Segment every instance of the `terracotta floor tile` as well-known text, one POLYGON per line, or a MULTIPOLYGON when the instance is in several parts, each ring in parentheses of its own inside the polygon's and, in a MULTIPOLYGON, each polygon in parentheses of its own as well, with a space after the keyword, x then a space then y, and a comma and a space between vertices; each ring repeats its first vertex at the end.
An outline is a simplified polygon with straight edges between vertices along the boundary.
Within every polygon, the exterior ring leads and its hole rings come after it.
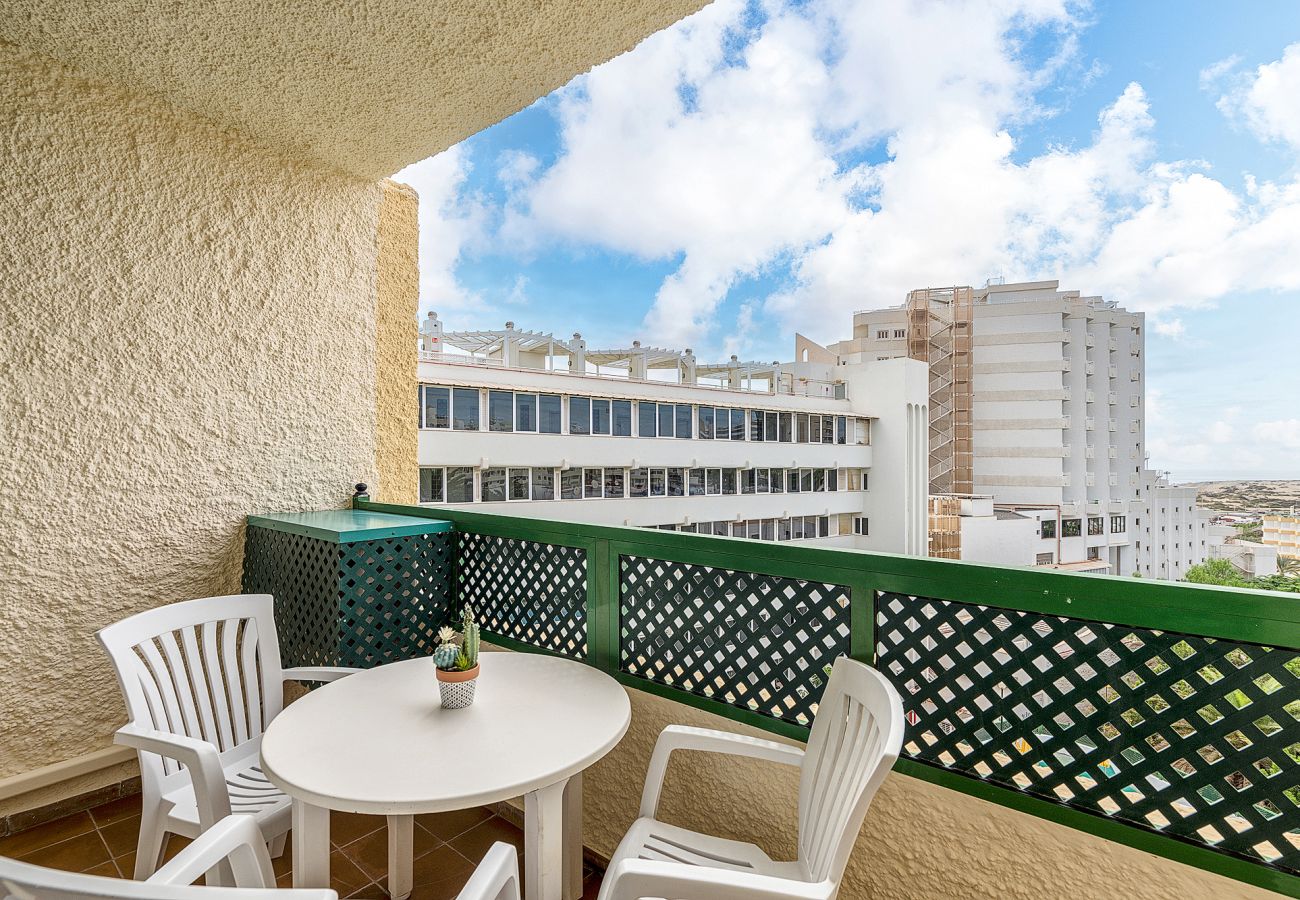
POLYGON ((468 859, 477 864, 495 842, 502 841, 512 844, 521 852, 524 844, 524 832, 516 826, 497 816, 494 816, 452 840, 450 845, 468 859))
POLYGON ((474 865, 446 844, 415 860, 413 871, 413 888, 411 900, 444 900, 455 897, 473 872, 474 865))
POLYGON ((111 860, 108 850, 99 834, 95 830, 29 852, 19 857, 22 861, 57 869, 80 872, 100 865, 111 860))
POLYGON ((330 833, 331 844, 337 847, 345 846, 386 826, 386 819, 382 816, 364 815, 352 813, 331 812, 330 833))
POLYGON ((93 831, 94 825, 89 813, 79 812, 0 839, 0 855, 17 858, 32 851, 93 831))
POLYGON ((286 841, 284 852, 277 858, 272 858, 272 865, 273 871, 277 879, 281 876, 291 872, 292 862, 292 832, 290 832, 289 837, 286 841))
POLYGON ((416 823, 439 839, 449 841, 493 816, 492 812, 485 808, 480 807, 443 813, 416 815, 416 823))
POLYGON ((142 798, 140 794, 136 794, 120 798, 101 805, 90 810, 90 814, 96 825, 100 827, 125 818, 137 817, 141 814, 142 798))
POLYGON ((108 847, 110 853, 114 858, 118 858, 137 849, 140 825, 140 817, 120 819, 98 829, 108 847))
MULTIPOLYGON (((379 879, 387 875, 388 829, 384 827, 344 847, 342 851, 373 879, 379 879)), ((444 843, 422 829, 415 828, 413 838, 413 854, 416 859, 444 843)))
POLYGON ((110 861, 98 865, 86 870, 86 874, 108 877, 119 878, 121 877, 119 870, 114 862, 110 861))
POLYGON ((369 884, 374 880, 367 875, 349 858, 339 850, 333 850, 329 856, 330 870, 330 887, 336 891, 341 897, 346 896, 369 884))

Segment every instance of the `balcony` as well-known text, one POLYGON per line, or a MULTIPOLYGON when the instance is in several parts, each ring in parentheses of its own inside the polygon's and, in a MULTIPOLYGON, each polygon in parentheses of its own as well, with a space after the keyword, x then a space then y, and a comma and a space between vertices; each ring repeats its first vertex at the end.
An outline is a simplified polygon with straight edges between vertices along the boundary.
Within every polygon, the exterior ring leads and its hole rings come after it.
MULTIPOLYGON (((799 741, 807 737, 828 660, 845 653, 870 662, 889 675, 904 699, 908 729, 891 800, 871 812, 854 855, 866 861, 841 896, 871 895, 894 868, 879 865, 880 847, 905 847, 967 829, 962 817, 977 814, 968 797, 998 805, 999 840, 1017 842, 1036 828, 1068 828, 1286 893, 1300 889, 1300 849, 1288 838, 1287 793, 1296 765, 1287 749, 1300 738, 1300 722, 1280 710, 1296 697, 1296 652, 1260 648, 1300 646, 1300 615, 1277 594, 975 565, 642 530, 582 525, 360 502, 361 509, 453 520, 457 534, 446 564, 457 600, 472 600, 490 625, 492 642, 516 651, 557 653, 606 670, 633 692, 634 733, 587 785, 589 800, 602 816, 631 814, 650 731, 638 735, 634 719, 718 721, 799 741), (929 820, 935 809, 944 809, 944 823, 929 820)), ((746 791, 745 824, 784 819, 793 782, 760 779, 746 791)), ((758 777, 703 758, 683 773, 688 782, 731 790, 758 777)), ((955 854, 931 862, 926 896, 955 896, 962 874, 944 869, 955 854)), ((689 823, 718 826, 717 812, 689 800, 693 788, 684 784, 678 802, 689 823)), ((618 828, 615 822, 590 823, 595 850, 607 848, 618 828)), ((1131 896, 1156 889, 1128 883, 1131 896)))

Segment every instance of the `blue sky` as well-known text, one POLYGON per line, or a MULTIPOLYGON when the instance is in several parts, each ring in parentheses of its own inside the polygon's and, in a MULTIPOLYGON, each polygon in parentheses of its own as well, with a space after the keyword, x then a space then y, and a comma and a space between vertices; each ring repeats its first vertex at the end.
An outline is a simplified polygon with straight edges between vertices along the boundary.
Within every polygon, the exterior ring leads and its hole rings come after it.
POLYGON ((421 192, 421 307, 436 309, 452 329, 498 327, 508 318, 537 331, 582 332, 593 346, 642 342, 695 349, 701 358, 789 359, 796 329, 827 343, 848 335, 852 310, 899 303, 909 287, 1057 277, 1063 285, 1147 312, 1150 463, 1181 479, 1300 476, 1300 106, 1300 3, 1146 2, 816 0, 794 4, 721 0, 506 120, 398 176, 421 192))

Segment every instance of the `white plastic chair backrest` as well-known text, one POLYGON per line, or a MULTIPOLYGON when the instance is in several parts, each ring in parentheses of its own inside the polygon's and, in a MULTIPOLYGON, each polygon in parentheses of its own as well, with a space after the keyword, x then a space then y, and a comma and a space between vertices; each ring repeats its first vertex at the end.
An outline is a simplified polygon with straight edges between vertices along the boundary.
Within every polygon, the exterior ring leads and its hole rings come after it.
MULTIPOLYGON (((157 730, 207 740, 224 753, 260 736, 282 707, 282 673, 271 595, 255 594, 214 597, 178 602, 139 613, 100 630, 97 636, 110 657, 124 695, 130 720, 157 730)), ((142 776, 160 778, 180 772, 178 762, 151 754, 142 754, 142 776)))
POLYGON ((872 798, 897 759, 902 743, 904 722, 901 701, 893 686, 874 668, 842 656, 835 663, 811 730, 802 769, 799 798, 799 854, 813 881, 839 881, 872 798))
POLYGON ((99 900, 106 897, 115 900, 337 900, 337 892, 325 889, 227 888, 154 884, 123 879, 74 873, 45 868, 0 857, 0 900, 99 900))
POLYGON ((520 900, 521 894, 516 850, 512 845, 502 842, 496 842, 490 848, 455 900, 520 900))

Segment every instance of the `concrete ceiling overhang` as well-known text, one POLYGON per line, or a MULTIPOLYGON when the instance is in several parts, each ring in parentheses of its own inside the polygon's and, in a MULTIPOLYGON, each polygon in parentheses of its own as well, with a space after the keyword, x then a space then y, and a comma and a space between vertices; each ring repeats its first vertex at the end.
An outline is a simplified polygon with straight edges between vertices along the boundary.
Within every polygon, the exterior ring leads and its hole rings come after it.
POLYGON ((435 3, 386 0, 229 0, 204 3, 180 0, 0 0, 0 39, 56 59, 87 75, 149 92, 272 147, 368 178, 384 177, 444 149, 519 110, 583 72, 633 47, 641 39, 704 6, 703 0, 454 0, 435 3))

